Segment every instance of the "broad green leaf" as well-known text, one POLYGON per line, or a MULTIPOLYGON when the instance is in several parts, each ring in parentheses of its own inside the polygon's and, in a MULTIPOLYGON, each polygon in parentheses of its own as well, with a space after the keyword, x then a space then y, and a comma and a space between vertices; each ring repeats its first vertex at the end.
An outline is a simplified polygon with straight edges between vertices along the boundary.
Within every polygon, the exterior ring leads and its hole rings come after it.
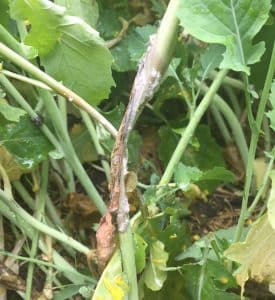
POLYGON ((79 290, 83 285, 83 284, 79 285, 72 285, 66 286, 59 291, 54 294, 54 300, 64 300, 71 299, 74 295, 78 294, 79 290))
POLYGON ((32 26, 30 31, 25 39, 25 43, 37 48, 41 58, 41 62, 44 66, 47 73, 62 82, 89 102, 95 105, 104 99, 108 97, 111 87, 114 83, 111 72, 112 57, 103 40, 99 37, 98 32, 78 17, 66 15, 66 9, 47 0, 15 0, 11 5, 11 15, 15 20, 28 19, 32 26))
POLYGON ((249 231, 249 232, 245 241, 232 244, 224 253, 227 258, 240 264, 240 266, 235 273, 236 280, 242 288, 243 292, 245 283, 249 278, 259 282, 266 281, 270 283, 275 283, 275 231, 271 226, 266 213, 254 223, 249 231))
POLYGON ((29 117, 23 115, 18 123, 13 123, 2 120, 0 122, 0 139, 1 143, 24 169, 30 169, 34 167, 42 161, 47 159, 48 154, 53 148, 53 147, 43 134, 39 128, 33 124, 29 117))
POLYGON ((272 83, 270 96, 269 99, 272 109, 268 112, 266 114, 268 117, 270 121, 270 126, 273 131, 275 131, 275 79, 272 83))
POLYGON ((66 7, 68 16, 69 15, 77 16, 79 17, 88 24, 94 28, 95 28, 98 20, 99 14, 97 1, 95 0, 55 0, 55 3, 62 6, 66 7))
POLYGON ((273 170, 270 175, 271 181, 271 188, 267 204, 267 207, 268 219, 272 228, 275 230, 275 170, 273 170))
POLYGON ((252 46, 252 40, 257 33, 266 22, 271 5, 271 0, 227 0, 223 1, 209 0, 186 0, 181 2, 178 14, 181 24, 185 30, 195 37, 205 42, 210 43, 222 44, 226 47, 220 67, 232 69, 236 71, 242 71, 249 74, 249 69, 248 65, 256 63, 259 60, 265 49, 263 41, 252 46))
POLYGON ((1 0, 0 3, 0 24, 4 26, 5 27, 9 26, 8 25, 9 18, 8 9, 9 9, 8 0, 1 0))
POLYGON ((136 233, 134 234, 135 246, 135 258, 137 273, 140 273, 145 268, 146 262, 146 252, 147 244, 143 238, 139 235, 136 233))
POLYGON ((123 300, 129 288, 125 280, 124 276, 122 272, 122 264, 120 255, 119 250, 117 250, 108 264, 105 269, 101 276, 94 293, 92 300, 123 300))
POLYGON ((181 188, 186 189, 190 182, 194 182, 198 181, 201 177, 203 172, 197 168, 195 167, 193 167, 187 166, 181 163, 179 163, 176 167, 174 172, 174 176, 175 182, 181 186, 181 188))
POLYGON ((0 114, 2 114, 6 120, 13 122, 19 122, 20 117, 26 114, 27 113, 23 110, 19 108, 9 105, 5 99, 0 98, 0 114))
POLYGON ((210 44, 206 49, 204 53, 201 56, 201 63, 203 68, 203 72, 206 73, 205 75, 219 66, 222 60, 222 55, 224 51, 224 47, 222 45, 214 44, 210 44))
POLYGON ((150 260, 145 269, 143 274, 144 278, 144 282, 146 286, 150 289, 154 291, 157 291, 161 289, 167 277, 167 272, 163 269, 165 269, 169 254, 164 250, 165 246, 162 242, 158 241, 154 241, 156 242, 153 242, 150 248, 150 260))

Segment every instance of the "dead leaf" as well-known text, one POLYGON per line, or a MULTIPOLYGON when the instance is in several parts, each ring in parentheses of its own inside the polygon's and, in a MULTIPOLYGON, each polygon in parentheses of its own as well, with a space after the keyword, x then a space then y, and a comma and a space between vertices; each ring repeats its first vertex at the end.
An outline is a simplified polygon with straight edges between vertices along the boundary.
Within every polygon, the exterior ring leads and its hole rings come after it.
POLYGON ((267 214, 265 214, 253 224, 244 242, 238 242, 231 245, 224 253, 227 258, 240 264, 240 266, 234 274, 239 285, 241 286, 243 295, 245 283, 249 278, 259 282, 266 281, 273 285, 275 284, 275 232, 268 220, 267 214))
POLYGON ((99 211, 98 210, 94 204, 92 202, 89 197, 84 194, 73 192, 68 195, 68 196, 65 203, 65 207, 69 208, 75 213, 82 216, 88 216, 94 213, 96 213, 99 211))

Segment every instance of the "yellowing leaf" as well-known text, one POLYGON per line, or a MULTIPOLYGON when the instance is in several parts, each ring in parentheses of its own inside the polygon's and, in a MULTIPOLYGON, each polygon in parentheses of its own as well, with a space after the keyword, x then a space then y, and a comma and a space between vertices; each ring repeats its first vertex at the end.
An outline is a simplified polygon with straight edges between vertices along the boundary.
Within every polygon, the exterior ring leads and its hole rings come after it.
POLYGON ((127 282, 126 282, 122 271, 122 267, 121 258, 119 250, 117 250, 110 261, 102 274, 95 291, 92 300, 123 300, 129 288, 127 282))
POLYGON ((245 282, 250 278, 260 282, 264 280, 269 282, 271 284, 275 284, 275 232, 269 223, 267 215, 265 214, 253 224, 244 242, 238 242, 231 245, 223 254, 229 259, 238 262, 240 265, 239 269, 234 274, 238 283, 242 288, 243 293, 245 282))

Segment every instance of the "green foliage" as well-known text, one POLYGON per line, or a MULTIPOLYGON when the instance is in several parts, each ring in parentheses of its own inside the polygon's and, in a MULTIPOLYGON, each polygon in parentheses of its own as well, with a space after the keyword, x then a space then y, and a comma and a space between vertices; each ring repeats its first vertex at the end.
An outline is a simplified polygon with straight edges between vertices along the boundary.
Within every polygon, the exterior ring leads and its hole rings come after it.
POLYGON ((251 41, 267 20, 270 7, 270 0, 256 0, 258 1, 242 0, 237 2, 232 0, 226 2, 211 0, 188 0, 182 1, 178 14, 181 25, 191 34, 195 37, 205 42, 223 44, 226 48, 223 59, 220 65, 221 68, 228 68, 237 71, 242 71, 249 74, 249 69, 248 65, 253 64, 259 61, 265 49, 263 41, 253 46, 251 41))
POLYGON ((137 271, 137 275, 138 274, 144 270, 146 263, 146 252, 147 244, 143 238, 139 235, 136 232, 134 236, 135 244, 135 259, 137 271))
POLYGON ((14 157, 19 164, 26 169, 34 168, 36 166, 43 160, 47 159, 49 153, 53 148, 49 141, 46 138, 38 127, 33 124, 29 117, 25 116, 20 118, 20 122, 16 123, 7 122, 1 119, 0 128, 0 137, 1 143, 14 157))
POLYGON ((27 113, 23 110, 19 108, 14 107, 8 104, 6 100, 1 98, 0 99, 0 114, 2 114, 5 119, 12 122, 19 122, 20 117, 26 114, 27 113))
POLYGON ((8 0, 4 0, 0 1, 0 24, 4 26, 5 27, 9 26, 8 25, 9 19, 8 8, 9 10, 8 1, 8 0))
POLYGON ((16 0, 11 3, 11 14, 13 18, 17 20, 28 19, 32 26, 29 33, 25 39, 25 43, 34 47, 38 50, 42 62, 48 74, 61 81, 89 102, 95 105, 99 103, 109 95, 110 88, 114 83, 111 73, 112 56, 104 44, 103 40, 99 37, 97 32, 80 18, 66 15, 66 9, 47 0, 32 1, 16 0))

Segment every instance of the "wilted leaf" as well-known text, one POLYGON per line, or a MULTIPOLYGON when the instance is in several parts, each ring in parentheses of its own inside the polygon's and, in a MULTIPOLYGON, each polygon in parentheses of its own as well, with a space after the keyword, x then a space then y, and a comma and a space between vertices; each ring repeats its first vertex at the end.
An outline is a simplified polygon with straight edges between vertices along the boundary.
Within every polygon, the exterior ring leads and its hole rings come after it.
POLYGON ((92 300, 123 300, 125 295, 129 288, 125 280, 124 276, 122 272, 122 267, 121 256, 119 250, 117 250, 103 272, 95 290, 92 300))
POLYGON ((20 117, 26 114, 26 112, 20 108, 14 107, 8 104, 6 100, 0 98, 0 114, 2 114, 5 118, 7 120, 13 122, 19 122, 20 117))
POLYGON ((114 83, 111 72, 112 57, 103 40, 99 37, 98 32, 78 17, 65 15, 66 11, 64 7, 55 4, 47 0, 16 0, 11 3, 11 14, 13 18, 17 20, 28 19, 32 26, 29 33, 25 39, 25 43, 37 48, 46 72, 58 80, 62 81, 66 86, 70 88, 92 104, 96 105, 102 100, 108 97, 111 87, 114 83))
POLYGON ((27 171, 22 167, 22 166, 18 164, 12 156, 5 148, 5 147, 0 146, 0 162, 3 167, 5 170, 10 180, 11 181, 20 179, 21 175, 27 171))
POLYGON ((250 278, 260 282, 264 280, 271 283, 275 284, 275 232, 269 222, 267 214, 265 214, 254 223, 249 231, 249 232, 245 241, 232 244, 223 254, 229 259, 237 262, 241 265, 235 274, 238 284, 244 289, 245 282, 250 278))
POLYGON ((169 254, 164 250, 165 245, 161 242, 160 241, 156 241, 154 242, 153 242, 150 248, 150 260, 145 269, 143 274, 144 278, 144 282, 147 287, 152 290, 157 291, 161 289, 167 277, 167 272, 163 269, 165 269, 169 254))
POLYGON ((186 0, 181 2, 180 8, 178 12, 180 23, 188 33, 201 40, 208 43, 213 43, 225 45, 226 49, 223 55, 223 60, 220 65, 221 68, 228 68, 237 71, 242 71, 249 74, 249 68, 247 65, 253 64, 259 60, 265 49, 264 41, 252 46, 252 40, 257 33, 266 22, 270 8, 270 0, 258 0, 254 1, 248 0, 233 1, 199 0, 186 0))
POLYGON ((65 206, 69 208, 75 213, 82 216, 87 216, 92 214, 96 212, 98 212, 98 210, 96 207, 89 198, 89 197, 83 194, 74 192, 69 194, 67 199, 66 200, 65 206))
POLYGON ((39 128, 33 124, 28 116, 23 116, 18 123, 13 123, 2 120, 0 122, 0 141, 3 146, 11 153, 16 161, 25 169, 30 169, 34 167, 42 161, 47 159, 48 154, 53 148, 53 147, 43 134, 39 128))
POLYGON ((135 260, 137 272, 137 274, 141 272, 145 267, 146 263, 146 252, 147 244, 143 238, 139 235, 136 233, 134 234, 135 246, 135 260))

